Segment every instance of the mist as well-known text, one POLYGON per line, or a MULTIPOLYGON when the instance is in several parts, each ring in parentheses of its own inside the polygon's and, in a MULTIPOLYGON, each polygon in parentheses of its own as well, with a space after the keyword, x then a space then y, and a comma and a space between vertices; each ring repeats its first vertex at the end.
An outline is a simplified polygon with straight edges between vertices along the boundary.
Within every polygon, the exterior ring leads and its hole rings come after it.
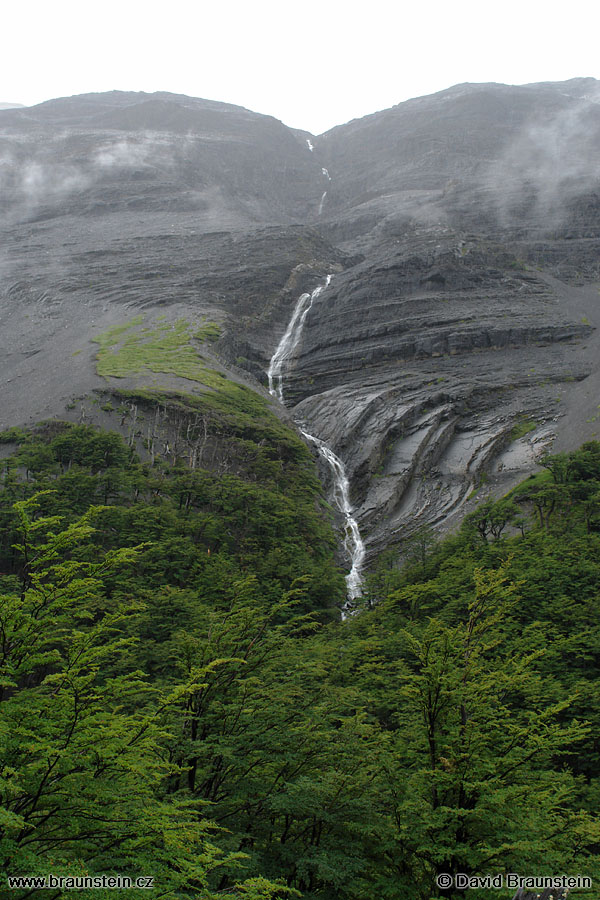
POLYGON ((30 217, 42 206, 68 209, 68 202, 123 172, 140 171, 151 177, 152 169, 170 167, 174 159, 172 140, 163 136, 148 133, 136 137, 101 139, 84 148, 78 147, 73 135, 57 135, 51 141, 42 142, 27 134, 10 134, 3 137, 0 143, 0 209, 13 220, 30 217))
POLYGON ((578 199, 600 189, 600 91, 597 86, 588 96, 573 101, 550 117, 529 122, 524 125, 495 162, 488 166, 480 180, 480 185, 489 195, 495 207, 499 222, 504 227, 513 227, 524 220, 537 225, 545 231, 551 231, 565 224, 571 214, 578 199))

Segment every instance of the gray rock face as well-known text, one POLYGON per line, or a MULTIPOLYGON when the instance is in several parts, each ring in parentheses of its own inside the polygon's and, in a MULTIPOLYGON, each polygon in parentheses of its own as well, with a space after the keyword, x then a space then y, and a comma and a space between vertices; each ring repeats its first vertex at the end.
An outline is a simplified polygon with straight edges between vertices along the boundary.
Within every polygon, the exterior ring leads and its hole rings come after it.
POLYGON ((502 492, 532 469, 544 449, 572 447, 596 435, 599 396, 600 172, 600 85, 591 78, 527 86, 465 85, 412 101, 314 137, 238 107, 169 94, 112 93, 61 99, 32 108, 0 110, 0 291, 2 426, 61 414, 70 396, 102 387, 93 369, 94 335, 139 313, 209 319, 221 325, 221 338, 211 348, 217 362, 261 391, 269 361, 301 293, 335 275, 307 316, 302 341, 285 377, 289 411, 345 460, 361 529, 371 552, 401 540, 421 523, 449 527, 488 491, 502 492))
POLYGON ((0 159, 2 163, 2 208, 5 214, 37 220, 72 215, 90 218, 117 213, 122 232, 128 219, 154 213, 193 214, 199 230, 210 231, 274 222, 287 223, 303 220, 320 195, 316 183, 318 164, 283 123, 236 106, 163 93, 149 95, 115 92, 49 101, 32 108, 3 111, 0 120, 0 159))

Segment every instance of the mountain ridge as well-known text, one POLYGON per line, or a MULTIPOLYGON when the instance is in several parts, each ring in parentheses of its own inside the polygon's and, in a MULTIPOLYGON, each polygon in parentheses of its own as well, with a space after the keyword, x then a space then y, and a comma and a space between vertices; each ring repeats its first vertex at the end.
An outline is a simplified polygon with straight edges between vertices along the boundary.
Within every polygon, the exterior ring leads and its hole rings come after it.
MULTIPOLYGON (((591 92, 595 97, 600 86, 600 81, 591 76, 580 76, 562 81, 547 81, 516 84, 506 84, 502 82, 463 82, 430 93, 407 98, 391 106, 380 109, 335 125, 323 132, 316 134, 304 128, 285 126, 293 132, 313 138, 319 138, 335 130, 409 104, 430 100, 436 97, 453 96, 463 92, 483 91, 491 88, 510 89, 543 89, 554 90, 558 85, 567 88, 596 88, 591 92)), ((255 112, 241 105, 168 91, 131 91, 114 89, 110 91, 95 91, 52 98, 33 104, 9 103, 0 103, 0 109, 34 109, 76 100, 104 98, 121 98, 125 104, 130 97, 133 104, 137 98, 170 98, 202 104, 209 108, 227 108, 249 112, 253 115, 276 118, 267 114, 255 112)), ((585 95, 577 93, 573 95, 586 99, 585 95)))

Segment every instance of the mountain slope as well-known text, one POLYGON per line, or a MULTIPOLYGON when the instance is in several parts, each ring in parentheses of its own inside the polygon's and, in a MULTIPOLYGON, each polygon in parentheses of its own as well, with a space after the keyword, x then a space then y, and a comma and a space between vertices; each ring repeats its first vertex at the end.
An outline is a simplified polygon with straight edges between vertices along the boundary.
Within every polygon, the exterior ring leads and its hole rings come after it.
POLYGON ((216 340, 192 343, 204 366, 264 394, 266 369, 300 294, 335 275, 306 318, 303 337, 286 373, 290 410, 346 462, 360 525, 371 553, 400 539, 423 523, 447 527, 488 490, 503 491, 535 466, 537 456, 548 446, 572 447, 595 434, 597 362, 600 202, 600 111, 597 81, 577 78, 571 82, 523 86, 461 85, 355 121, 315 138, 239 107, 175 95, 115 92, 62 99, 25 109, 0 111, 1 280, 3 427, 53 416, 100 420, 89 396, 108 388, 215 391, 213 375, 204 385, 165 365, 150 370, 141 355, 125 375, 97 374, 93 338, 142 315, 148 332, 185 321, 197 330, 209 324, 216 340))

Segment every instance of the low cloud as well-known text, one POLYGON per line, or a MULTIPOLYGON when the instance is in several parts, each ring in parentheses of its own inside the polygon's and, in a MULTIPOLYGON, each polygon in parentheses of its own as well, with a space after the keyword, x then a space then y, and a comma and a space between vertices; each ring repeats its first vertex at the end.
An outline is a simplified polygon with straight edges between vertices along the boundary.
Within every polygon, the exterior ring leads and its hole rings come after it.
POLYGON ((99 148, 93 155, 91 164, 102 169, 118 168, 122 169, 142 167, 155 164, 159 162, 163 165, 171 160, 169 141, 156 135, 146 135, 139 140, 125 139, 115 142, 107 143, 99 148))
POLYGON ((90 183, 91 179, 85 171, 76 167, 52 164, 48 165, 35 160, 25 162, 20 168, 20 193, 28 203, 38 203, 43 201, 61 199, 85 189, 90 183))
POLYGON ((45 204, 56 204, 85 191, 109 177, 111 172, 144 168, 169 167, 174 162, 173 148, 163 136, 148 134, 132 139, 109 140, 81 152, 71 135, 59 135, 45 144, 26 135, 15 135, 4 138, 0 147, 0 187, 5 212, 10 208, 15 216, 29 215, 38 207, 45 204))
POLYGON ((574 99, 572 104, 547 120, 527 124, 498 160, 484 173, 483 186, 495 204, 501 224, 508 226, 518 224, 519 218, 535 219, 548 230, 564 222, 574 199, 600 187, 600 93, 595 92, 583 99, 574 99))

